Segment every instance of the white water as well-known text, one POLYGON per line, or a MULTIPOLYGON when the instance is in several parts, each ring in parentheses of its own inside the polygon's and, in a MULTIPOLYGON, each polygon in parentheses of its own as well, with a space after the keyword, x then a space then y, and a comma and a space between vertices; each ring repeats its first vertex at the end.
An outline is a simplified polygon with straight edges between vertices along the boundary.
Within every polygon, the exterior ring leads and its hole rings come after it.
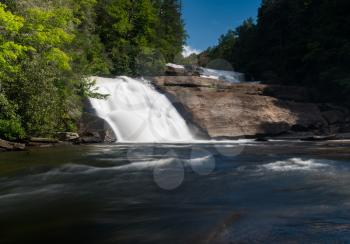
POLYGON ((201 77, 211 78, 213 79, 217 79, 225 81, 232 83, 240 83, 245 81, 244 74, 233 71, 217 70, 212 69, 202 68, 201 77))
MULTIPOLYGON (((245 81, 245 75, 242 73, 237 72, 233 71, 219 70, 212 69, 200 67, 199 70, 200 76, 205 78, 209 78, 219 80, 221 80, 232 83, 240 83, 245 81)), ((172 68, 179 69, 185 69, 185 66, 171 63, 168 63, 167 66, 172 68)))
POLYGON ((109 123, 117 137, 118 142, 135 142, 142 143, 151 142, 155 143, 160 142, 192 142, 194 139, 186 123, 168 99, 157 91, 148 81, 141 79, 135 79, 127 77, 108 78, 92 77, 96 82, 96 88, 99 93, 109 95, 107 99, 89 99, 98 116, 104 119, 109 123))
POLYGON ((331 167, 330 162, 326 160, 306 159, 304 160, 300 158, 291 158, 283 161, 279 161, 267 164, 262 166, 263 169, 280 172, 289 171, 310 171, 315 170, 328 169, 331 167))

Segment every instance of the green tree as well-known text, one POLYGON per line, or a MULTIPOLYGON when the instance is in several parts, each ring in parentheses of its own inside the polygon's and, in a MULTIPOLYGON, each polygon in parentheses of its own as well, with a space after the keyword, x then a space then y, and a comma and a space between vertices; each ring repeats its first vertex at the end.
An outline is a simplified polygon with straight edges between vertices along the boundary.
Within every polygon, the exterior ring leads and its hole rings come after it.
POLYGON ((98 20, 99 24, 99 31, 101 39, 105 46, 109 56, 113 63, 113 67, 112 72, 115 74, 136 74, 136 59, 138 55, 142 53, 145 48, 155 48, 155 44, 156 36, 155 27, 157 20, 156 12, 151 0, 141 0, 137 1, 129 0, 104 0, 99 3, 99 16, 98 20))
POLYGON ((185 30, 181 12, 181 1, 177 0, 156 0, 155 5, 159 16, 156 31, 157 29, 157 40, 156 40, 158 48, 164 56, 167 62, 173 62, 176 56, 180 54, 182 51, 183 46, 187 37, 185 30))
POLYGON ((350 72, 348 68, 350 64, 350 18, 348 14, 350 7, 350 2, 346 0, 297 0, 293 1, 285 0, 264 0, 259 11, 256 25, 250 21, 246 22, 234 31, 236 38, 230 41, 230 32, 221 39, 219 45, 206 51, 202 56, 207 56, 211 58, 225 58, 239 71, 244 72, 258 80, 270 83, 289 84, 300 85, 315 88, 319 91, 320 95, 317 99, 321 101, 337 101, 342 103, 346 102, 350 104, 349 94, 350 90, 350 72))
POLYGON ((181 15, 180 1, 136 0, 68 0, 64 1, 52 0, 2 0, 0 6, 0 80, 1 84, 0 93, 0 136, 8 139, 22 138, 26 132, 29 136, 38 135, 49 135, 56 131, 67 130, 76 130, 75 125, 81 114, 83 98, 90 97, 104 98, 93 90, 94 83, 85 78, 94 75, 106 75, 111 74, 128 75, 148 75, 161 74, 164 69, 164 64, 181 52, 185 37, 181 15))
POLYGON ((23 18, 19 16, 17 16, 6 10, 6 6, 0 3, 0 27, 1 25, 0 34, 0 135, 6 139, 24 138, 24 131, 22 127, 20 119, 17 114, 18 107, 14 103, 9 101, 6 95, 6 92, 3 81, 7 79, 12 75, 19 71, 20 67, 19 64, 19 60, 23 58, 26 52, 29 48, 16 42, 15 37, 23 27, 25 22, 23 18))

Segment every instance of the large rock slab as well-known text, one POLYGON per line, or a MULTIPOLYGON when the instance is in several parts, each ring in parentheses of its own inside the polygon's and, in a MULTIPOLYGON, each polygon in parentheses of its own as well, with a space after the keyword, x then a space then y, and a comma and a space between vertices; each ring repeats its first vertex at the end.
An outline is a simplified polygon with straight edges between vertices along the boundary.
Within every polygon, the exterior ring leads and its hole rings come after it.
POLYGON ((311 92, 303 87, 293 86, 269 85, 257 83, 231 83, 220 80, 208 78, 193 76, 159 76, 152 78, 153 83, 158 87, 170 87, 168 86, 178 87, 197 88, 198 91, 223 91, 243 94, 252 95, 258 95, 274 97, 283 100, 287 100, 301 102, 306 102, 311 100, 311 92))
POLYGON ((309 99, 308 93, 305 89, 298 87, 271 86, 253 83, 229 84, 221 81, 197 77, 155 77, 153 80, 154 85, 168 96, 179 110, 191 123, 195 125, 205 134, 212 138, 231 138, 254 137, 258 135, 277 135, 291 131, 312 131, 316 133, 321 133, 327 127, 328 123, 323 117, 318 105, 313 103, 303 102, 309 99), (273 98, 273 94, 278 94, 274 97, 273 98))

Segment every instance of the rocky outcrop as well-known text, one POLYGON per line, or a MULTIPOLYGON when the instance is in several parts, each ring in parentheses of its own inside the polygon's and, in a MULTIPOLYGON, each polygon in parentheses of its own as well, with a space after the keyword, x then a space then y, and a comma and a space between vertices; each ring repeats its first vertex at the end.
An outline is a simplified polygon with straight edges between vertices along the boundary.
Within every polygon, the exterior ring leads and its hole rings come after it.
POLYGON ((60 141, 73 142, 75 142, 79 140, 80 138, 79 134, 74 132, 61 132, 57 133, 57 136, 60 141))
MULTIPOLYGON (((253 83, 246 83, 234 84, 212 79, 197 77, 183 77, 185 76, 171 77, 153 77, 153 83, 160 91, 165 93, 189 122, 197 127, 199 131, 211 138, 231 138, 254 137, 262 135, 277 135, 295 133, 303 133, 308 132, 317 135, 333 133, 336 128, 331 126, 344 122, 349 115, 349 110, 342 108, 343 112, 339 113, 339 109, 325 109, 323 105, 307 102, 311 100, 309 91, 301 87, 268 85, 253 83)), ((338 130, 346 128, 345 123, 338 130)))
POLYGON ((165 74, 169 76, 200 76, 200 71, 198 66, 190 65, 183 66, 181 65, 171 64, 167 64, 166 67, 165 74))
POLYGON ((104 120, 95 115, 96 114, 85 112, 87 113, 84 113, 80 121, 79 126, 79 133, 80 137, 79 142, 82 143, 97 143, 106 142, 108 143, 115 142, 117 139, 112 129, 108 123, 104 120))
POLYGON ((2 139, 0 139, 0 151, 20 151, 25 149, 25 144, 19 143, 10 142, 2 139))

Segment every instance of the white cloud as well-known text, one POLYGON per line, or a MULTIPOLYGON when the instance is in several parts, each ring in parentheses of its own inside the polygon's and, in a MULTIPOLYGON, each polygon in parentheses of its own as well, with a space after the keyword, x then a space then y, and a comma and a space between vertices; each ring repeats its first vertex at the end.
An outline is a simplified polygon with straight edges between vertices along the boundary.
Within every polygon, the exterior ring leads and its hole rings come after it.
POLYGON ((197 54, 201 53, 201 51, 197 49, 195 49, 189 46, 184 46, 183 49, 182 55, 185 57, 187 57, 191 55, 192 54, 197 54))

